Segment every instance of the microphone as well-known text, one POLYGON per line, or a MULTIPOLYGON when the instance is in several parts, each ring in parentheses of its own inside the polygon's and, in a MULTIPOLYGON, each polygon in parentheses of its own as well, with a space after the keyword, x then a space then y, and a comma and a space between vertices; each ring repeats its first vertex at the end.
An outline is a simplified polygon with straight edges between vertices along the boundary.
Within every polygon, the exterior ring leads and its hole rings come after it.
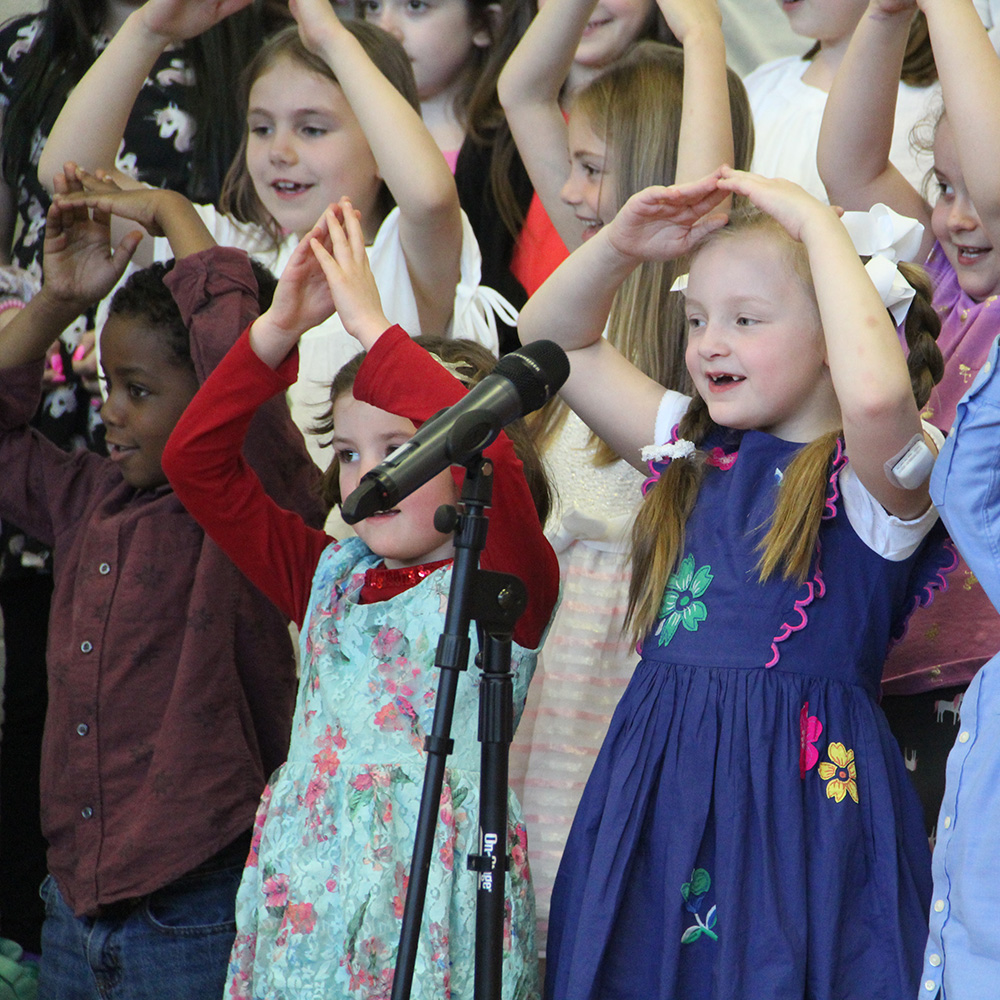
POLYGON ((508 423, 539 408, 562 386, 569 374, 569 362, 562 348, 552 341, 535 341, 501 358, 492 372, 480 380, 460 401, 429 418, 411 438, 363 476, 357 488, 341 503, 341 514, 346 523, 353 524, 379 511, 392 509, 402 499, 451 465, 462 464, 489 445, 508 423))

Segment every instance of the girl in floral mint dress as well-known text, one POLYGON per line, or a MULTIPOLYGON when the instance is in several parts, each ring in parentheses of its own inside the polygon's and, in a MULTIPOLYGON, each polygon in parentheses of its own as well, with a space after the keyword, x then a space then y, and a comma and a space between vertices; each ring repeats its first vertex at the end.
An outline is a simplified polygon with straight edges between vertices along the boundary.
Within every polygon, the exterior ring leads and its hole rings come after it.
POLYGON ((548 937, 547 1000, 748 1000, 896 1000, 917 994, 930 890, 929 851, 917 800, 877 699, 886 648, 952 556, 925 541, 936 519, 926 489, 936 434, 922 427, 918 412, 941 368, 934 313, 886 256, 875 259, 883 300, 835 212, 793 184, 723 168, 695 183, 640 191, 551 277, 521 312, 521 340, 551 337, 568 349, 572 370, 562 395, 620 453, 653 470, 633 531, 629 619, 642 653, 584 791, 554 886, 548 937), (600 337, 614 289, 644 259, 672 259, 693 251, 684 294, 688 331, 686 361, 697 395, 666 391, 628 364, 600 337), (908 301, 909 371, 886 305, 902 313, 908 301), (732 193, 750 199, 729 221, 715 209, 732 193), (903 454, 918 460, 913 477, 896 474, 903 454))
MULTIPOLYGON (((163 458, 166 471, 185 506, 234 562, 301 628, 301 677, 288 761, 274 774, 261 800, 252 846, 237 901, 237 935, 231 959, 229 996, 331 999, 390 996, 425 766, 424 737, 430 732, 439 682, 435 658, 451 581, 452 535, 438 533, 432 520, 438 505, 455 503, 462 472, 444 471, 393 508, 357 523, 357 536, 338 542, 270 502, 240 458, 241 440, 257 407, 296 379, 298 335, 336 309, 367 352, 345 365, 333 383, 325 431, 332 435, 333 463, 325 478, 326 498, 335 503, 354 489, 362 475, 409 438, 422 421, 457 401, 496 361, 485 348, 468 341, 416 341, 385 319, 367 260, 361 224, 344 198, 298 246, 281 278, 272 309, 256 320, 183 416, 163 458)), ((413 998, 473 997, 476 875, 467 868, 466 857, 478 848, 479 768, 477 670, 459 679, 452 729, 455 746, 445 774, 411 994, 413 998)), ((539 460, 519 427, 500 436, 485 452, 494 462, 493 503, 481 566, 519 576, 528 586, 528 608, 515 627, 512 660, 515 712, 519 716, 558 589, 558 563, 540 528, 549 499, 539 460)), ((502 995, 510 1000, 539 997, 533 899, 520 806, 509 794, 508 848, 512 861, 508 882, 502 995)))

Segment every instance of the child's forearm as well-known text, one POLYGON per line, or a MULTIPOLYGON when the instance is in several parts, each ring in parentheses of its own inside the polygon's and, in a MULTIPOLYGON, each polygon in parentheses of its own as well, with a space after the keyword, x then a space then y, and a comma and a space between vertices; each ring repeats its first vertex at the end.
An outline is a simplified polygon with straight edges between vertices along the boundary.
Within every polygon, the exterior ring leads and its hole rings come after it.
POLYGON ((922 429, 907 366, 893 323, 872 281, 865 273, 847 231, 829 208, 808 223, 802 237, 808 252, 826 345, 826 354, 847 450, 854 470, 871 495, 889 512, 906 520, 924 513, 929 503, 926 484, 911 491, 892 484, 885 473, 885 462, 901 452, 922 429))
MULTIPOLYGON (((272 499, 241 453, 255 415, 294 380, 295 361, 275 374, 255 363, 244 339, 239 341, 205 382, 179 420, 163 453, 163 469, 182 504, 238 567, 288 618, 302 624, 309 593, 310 582, 320 554, 330 540, 321 530, 307 526, 299 514, 283 508, 272 499)), ((270 466, 284 461, 278 441, 271 445, 270 466)))
MULTIPOLYGON (((91 169, 103 168, 114 172, 116 156, 132 107, 150 70, 171 40, 148 30, 140 10, 131 14, 102 53, 69 95, 42 150, 38 170, 39 181, 51 194, 54 190, 53 178, 69 160, 91 169)), ((135 184, 134 180, 117 173, 115 178, 124 186, 135 184)))
POLYGON ((498 82, 498 92, 501 102, 508 114, 530 105, 558 105, 559 95, 573 63, 575 54, 587 24, 596 6, 597 0, 549 0, 535 16, 502 70, 498 82))
POLYGON ((187 197, 177 192, 166 190, 157 192, 157 205, 156 220, 168 242, 175 258, 180 259, 216 246, 216 241, 193 205, 187 197))
MULTIPOLYGON (((332 68, 370 146, 381 177, 393 195, 400 212, 400 237, 423 333, 444 333, 451 318, 456 286, 459 278, 462 240, 462 217, 454 178, 437 145, 420 116, 373 63, 356 38, 338 22, 322 41, 321 54, 332 68)), ((382 221, 368 217, 366 225, 382 221)), ((368 232, 369 241, 375 234, 368 232)))
POLYGON ((42 288, 0 331, 0 370, 44 359, 49 348, 59 336, 87 307, 90 303, 59 298, 43 284, 42 288))
POLYGON ((550 338, 568 352, 571 369, 560 395, 588 426, 632 464, 638 463, 640 447, 649 443, 664 388, 638 370, 602 337, 616 291, 639 262, 621 255, 610 245, 607 227, 571 254, 528 301, 521 313, 517 329, 522 343, 550 338))
POLYGON ((847 209, 866 210, 881 200, 912 216, 915 210, 901 203, 907 196, 903 187, 910 190, 910 198, 920 198, 889 161, 899 80, 913 11, 886 14, 877 8, 875 0, 858 25, 831 87, 823 118, 817 153, 817 166, 831 202, 847 209))
POLYGON ((344 93, 365 134, 381 175, 402 211, 431 215, 453 211, 457 223, 458 205, 453 177, 434 140, 418 113, 396 89, 371 60, 356 38, 340 25, 338 30, 329 33, 323 44, 322 56, 333 70, 344 93))
POLYGON ((561 191, 567 177, 567 127, 559 102, 560 93, 572 66, 577 48, 597 0, 551 0, 537 14, 507 62, 498 80, 498 94, 524 166, 546 212, 564 243, 571 249, 579 246, 583 232, 573 210, 561 200, 561 191))
POLYGON ((683 39, 684 59, 683 101, 677 151, 676 183, 696 180, 710 173, 723 163, 734 164, 734 145, 727 76, 725 44, 721 29, 721 19, 707 16, 689 30, 683 39))
POLYGON ((803 236, 814 277, 814 287, 827 347, 827 359, 844 422, 863 424, 875 413, 900 406, 916 413, 910 381, 900 344, 890 317, 873 283, 864 270, 847 230, 832 210, 822 207, 807 224, 803 236))
POLYGON ((615 295, 625 279, 640 263, 639 259, 626 257, 614 250, 606 227, 577 249, 553 273, 528 301, 520 313, 518 325, 519 337, 523 343, 541 339, 551 339, 568 351, 587 347, 600 340, 609 315, 615 295))

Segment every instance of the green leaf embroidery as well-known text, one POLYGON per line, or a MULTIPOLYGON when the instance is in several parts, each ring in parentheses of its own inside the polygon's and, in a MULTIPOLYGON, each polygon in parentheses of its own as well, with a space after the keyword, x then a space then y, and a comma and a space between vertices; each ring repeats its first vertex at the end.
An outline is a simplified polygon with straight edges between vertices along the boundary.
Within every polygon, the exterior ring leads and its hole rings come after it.
POLYGON ((681 893, 685 901, 685 908, 694 915, 696 923, 683 930, 681 944, 690 944, 704 935, 716 942, 719 936, 712 930, 717 921, 717 912, 715 904, 710 908, 704 922, 698 912, 703 898, 711 886, 711 878, 707 870, 698 867, 692 871, 690 880, 682 884, 681 893))
POLYGON ((689 900, 689 894, 697 896, 704 895, 709 889, 711 885, 711 879, 709 873, 704 869, 698 868, 693 870, 690 882, 684 883, 681 890, 685 900, 689 900))
POLYGON ((348 956, 356 954, 357 948, 357 937, 365 916, 369 903, 369 899, 365 899, 361 906, 352 916, 347 927, 347 939, 346 943, 348 956))

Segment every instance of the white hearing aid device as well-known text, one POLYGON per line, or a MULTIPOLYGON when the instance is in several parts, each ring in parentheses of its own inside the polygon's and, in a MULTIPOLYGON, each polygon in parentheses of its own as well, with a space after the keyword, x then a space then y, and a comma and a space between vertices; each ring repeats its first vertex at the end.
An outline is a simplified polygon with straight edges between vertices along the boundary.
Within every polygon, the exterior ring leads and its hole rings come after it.
POLYGON ((913 436, 905 447, 884 463, 885 474, 891 484, 902 489, 913 490, 923 485, 930 476, 936 456, 926 442, 922 432, 913 436))

